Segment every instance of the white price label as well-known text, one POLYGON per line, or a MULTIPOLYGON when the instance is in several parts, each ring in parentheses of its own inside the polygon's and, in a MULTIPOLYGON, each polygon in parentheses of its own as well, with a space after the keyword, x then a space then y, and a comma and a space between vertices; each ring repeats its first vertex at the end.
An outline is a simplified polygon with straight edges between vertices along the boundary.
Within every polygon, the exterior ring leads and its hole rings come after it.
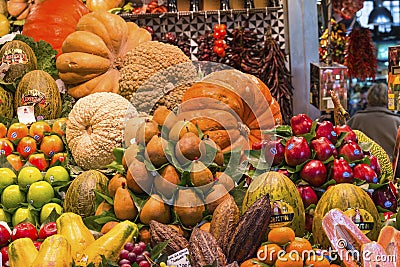
POLYGON ((187 248, 173 254, 169 256, 168 255, 167 264, 168 266, 185 267, 189 267, 191 266, 188 258, 189 252, 187 248))

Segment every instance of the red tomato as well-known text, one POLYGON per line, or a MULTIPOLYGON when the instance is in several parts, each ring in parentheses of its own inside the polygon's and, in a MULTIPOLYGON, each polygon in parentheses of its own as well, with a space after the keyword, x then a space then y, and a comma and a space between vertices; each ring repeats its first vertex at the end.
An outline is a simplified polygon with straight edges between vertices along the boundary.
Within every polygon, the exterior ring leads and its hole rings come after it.
POLYGON ((224 39, 222 38, 221 37, 220 31, 214 31, 213 36, 215 39, 224 39))
POLYGON ((214 41, 214 46, 220 47, 224 47, 225 45, 224 41, 220 39, 218 39, 214 41))
POLYGON ((214 28, 214 32, 219 31, 221 26, 220 24, 215 24, 213 30, 214 28))
POLYGON ((226 25, 224 24, 220 24, 220 30, 225 30, 226 32, 226 25))
POLYGON ((225 52, 223 47, 214 47, 214 51, 217 55, 221 55, 225 52))

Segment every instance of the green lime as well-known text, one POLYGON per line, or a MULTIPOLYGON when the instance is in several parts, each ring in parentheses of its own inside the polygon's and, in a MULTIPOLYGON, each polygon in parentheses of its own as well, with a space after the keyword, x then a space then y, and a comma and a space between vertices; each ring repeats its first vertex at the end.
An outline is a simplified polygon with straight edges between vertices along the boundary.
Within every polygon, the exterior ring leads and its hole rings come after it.
POLYGON ((48 182, 44 181, 37 181, 39 182, 32 183, 29 188, 27 196, 27 199, 28 203, 32 204, 35 208, 39 208, 50 201, 54 196, 54 191, 52 187, 48 182))
POLYGON ((2 189, 17 182, 17 177, 16 175, 11 169, 7 168, 0 168, 0 188, 2 189))
POLYGON ((26 167, 22 168, 18 175, 18 184, 22 190, 27 189, 28 189, 31 184, 35 182, 43 180, 43 176, 39 169, 38 168, 29 166, 30 167, 26 167))
POLYGON ((51 184, 54 182, 64 181, 67 182, 71 179, 70 178, 68 172, 64 167, 60 166, 55 166, 48 169, 45 175, 44 180, 51 184))
POLYGON ((4 207, 8 209, 15 208, 19 206, 22 203, 26 202, 26 196, 24 192, 20 190, 19 186, 17 185, 10 185, 3 190, 1 197, 1 202, 4 207))

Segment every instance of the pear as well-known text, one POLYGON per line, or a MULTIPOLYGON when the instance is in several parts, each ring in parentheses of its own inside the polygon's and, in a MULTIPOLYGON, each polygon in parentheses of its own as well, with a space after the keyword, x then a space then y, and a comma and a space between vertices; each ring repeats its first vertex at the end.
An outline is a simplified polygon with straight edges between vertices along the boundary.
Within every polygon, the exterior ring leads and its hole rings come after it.
POLYGON ((214 179, 212 173, 201 161, 195 160, 194 162, 193 160, 193 165, 189 176, 193 185, 197 187, 202 187, 200 188, 203 192, 207 192, 209 190, 214 179))
POLYGON ((137 133, 137 143, 142 144, 146 144, 150 141, 153 136, 158 135, 159 131, 158 124, 153 120, 146 119, 146 121, 139 126, 137 133))
POLYGON ((128 188, 132 190, 134 193, 141 194, 145 192, 147 193, 150 192, 151 186, 153 182, 153 176, 148 173, 145 163, 142 162, 135 158, 133 158, 130 163, 126 176, 126 181, 128 188))
POLYGON ((160 170, 160 175, 156 175, 154 178, 154 183, 155 191, 160 193, 164 196, 169 199, 171 198, 178 185, 180 181, 180 177, 174 166, 170 165, 166 166, 160 170))
POLYGON ((177 142, 178 140, 182 138, 185 133, 191 132, 198 136, 198 130, 197 128, 192 122, 184 120, 185 121, 179 121, 174 124, 169 133, 169 140, 177 142))
POLYGON ((165 154, 164 149, 165 149, 167 145, 167 141, 157 135, 154 135, 148 143, 146 147, 146 151, 148 158, 152 163, 154 166, 159 167, 168 162, 168 160, 165 154))
POLYGON ((113 206, 109 204, 105 201, 102 201, 99 205, 97 209, 96 208, 95 216, 101 215, 103 211, 109 211, 112 207, 113 206))
POLYGON ((187 189, 181 189, 178 191, 176 199, 174 205, 174 209, 180 220, 183 225, 187 227, 194 226, 201 221, 203 217, 203 213, 205 210, 204 204, 203 202, 193 189, 189 188, 187 189))
POLYGON ((205 202, 207 207, 207 211, 211 214, 213 213, 217 206, 230 196, 228 192, 223 184, 218 184, 218 183, 213 186, 205 199, 205 202))
POLYGON ((139 147, 136 143, 134 144, 129 145, 127 149, 126 149, 122 158, 122 164, 126 172, 128 170, 128 166, 129 166, 133 158, 134 159, 135 159, 139 151, 139 147))
POLYGON ((114 212, 117 219, 122 220, 132 220, 136 218, 138 214, 138 211, 134 203, 126 186, 125 182, 122 182, 120 187, 117 190, 114 199, 114 212))
POLYGON ((182 137, 177 143, 175 147, 175 154, 179 162, 179 163, 183 164, 189 160, 190 161, 200 158, 201 155, 200 148, 201 139, 197 135, 192 132, 186 132, 182 137))
POLYGON ((137 133, 140 126, 143 123, 148 119, 146 116, 138 116, 140 117, 135 117, 128 120, 125 125, 124 138, 125 145, 128 146, 134 142, 137 138, 137 133))
POLYGON ((108 184, 108 191, 111 198, 114 198, 116 192, 119 187, 121 187, 122 182, 125 182, 126 184, 126 178, 121 174, 117 173, 117 174, 112 177, 114 178, 111 178, 108 184))
POLYGON ((214 157, 213 162, 220 166, 222 166, 224 163, 224 156, 221 149, 219 145, 217 144, 211 139, 207 137, 201 141, 200 148, 201 155, 200 160, 201 160, 206 157, 207 157, 207 152, 210 153, 210 151, 207 151, 207 147, 206 145, 213 147, 216 151, 214 157))
POLYGON ((171 220, 171 212, 169 206, 165 204, 159 195, 153 193, 144 205, 140 213, 139 217, 141 222, 148 225, 149 224, 151 220, 153 220, 166 224, 170 222, 171 220))
POLYGON ((223 172, 216 172, 215 175, 216 180, 217 178, 217 183, 220 183, 224 185, 226 190, 229 192, 230 191, 235 187, 235 183, 233 179, 230 176, 223 172))
POLYGON ((176 122, 177 120, 176 116, 172 111, 168 110, 168 108, 164 106, 159 106, 154 112, 153 116, 153 120, 159 124, 161 126, 166 127, 169 129, 171 129, 176 122))

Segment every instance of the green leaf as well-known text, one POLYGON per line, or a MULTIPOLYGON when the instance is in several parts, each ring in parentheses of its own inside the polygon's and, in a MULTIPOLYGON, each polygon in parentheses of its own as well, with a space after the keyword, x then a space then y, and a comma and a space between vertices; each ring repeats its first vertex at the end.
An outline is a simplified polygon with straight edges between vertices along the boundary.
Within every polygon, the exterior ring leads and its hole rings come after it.
POLYGON ((181 180, 178 185, 179 186, 189 186, 193 187, 193 185, 190 178, 190 172, 188 171, 184 171, 181 175, 181 180))
MULTIPOLYGON (((108 204, 113 205, 114 205, 113 200, 112 198, 102 193, 97 190, 93 190, 94 194, 95 192, 96 197, 97 197, 107 202, 108 204)), ((100 202, 102 202, 101 200, 100 202)))
POLYGON ((311 210, 315 210, 316 206, 315 204, 312 204, 306 208, 305 211, 306 213, 310 211, 311 210))
MULTIPOLYGON (((241 169, 240 164, 242 153, 242 149, 241 147, 237 147, 232 150, 231 151, 224 154, 224 159, 226 167, 225 172, 228 175, 236 182, 238 182, 242 176, 245 171, 246 170, 242 168, 241 169)), ((247 165, 246 163, 246 167, 247 169, 247 165)))
POLYGON ((113 155, 115 156, 115 160, 117 163, 122 165, 122 159, 125 152, 125 149, 120 147, 116 148, 114 148, 113 151, 113 155))
POLYGON ((139 214, 144 205, 147 201, 150 198, 148 197, 150 196, 146 195, 139 196, 135 194, 130 190, 128 189, 129 192, 138 210, 138 214, 139 214))
POLYGON ((244 198, 246 193, 246 189, 243 187, 234 187, 229 193, 231 194, 235 201, 240 211, 241 211, 242 206, 244 198))
POLYGON ((372 189, 374 189, 375 190, 388 185, 388 183, 381 184, 377 184, 369 183, 369 187, 367 188, 372 189))
POLYGON ((329 164, 329 163, 334 161, 335 157, 333 155, 331 156, 326 160, 323 162, 324 165, 329 164))
POLYGON ((280 126, 276 126, 274 129, 261 131, 265 134, 267 134, 277 136, 277 135, 286 138, 293 136, 293 134, 292 129, 290 125, 278 125, 280 126))
POLYGON ((294 173, 299 173, 302 169, 306 163, 307 164, 310 160, 311 162, 311 159, 306 160, 304 163, 297 165, 296 165, 294 173))
POLYGON ((335 142, 335 147, 338 148, 341 146, 345 138, 348 134, 348 132, 341 132, 338 138, 336 144, 335 142))
POLYGON ((94 222, 98 224, 103 225, 108 222, 112 221, 116 221, 118 219, 114 216, 103 216, 105 217, 101 217, 94 219, 94 222))
POLYGON ((151 251, 150 254, 151 254, 151 258, 152 260, 156 260, 161 254, 164 249, 166 248, 170 241, 171 240, 166 240, 168 241, 165 241, 156 245, 151 251))
POLYGON ((336 183, 337 182, 333 179, 331 179, 329 180, 322 185, 321 188, 326 189, 331 185, 335 185, 336 183))
POLYGON ((105 166, 105 168, 112 169, 112 170, 116 170, 117 172, 122 174, 125 173, 125 170, 122 164, 118 163, 117 161, 113 161, 113 162, 105 166))
POLYGON ((372 149, 373 143, 371 142, 359 142, 358 144, 363 151, 370 151, 371 147, 372 149))
POLYGON ((382 208, 381 206, 377 205, 377 208, 378 212, 383 213, 388 212, 392 212, 390 210, 382 208))

